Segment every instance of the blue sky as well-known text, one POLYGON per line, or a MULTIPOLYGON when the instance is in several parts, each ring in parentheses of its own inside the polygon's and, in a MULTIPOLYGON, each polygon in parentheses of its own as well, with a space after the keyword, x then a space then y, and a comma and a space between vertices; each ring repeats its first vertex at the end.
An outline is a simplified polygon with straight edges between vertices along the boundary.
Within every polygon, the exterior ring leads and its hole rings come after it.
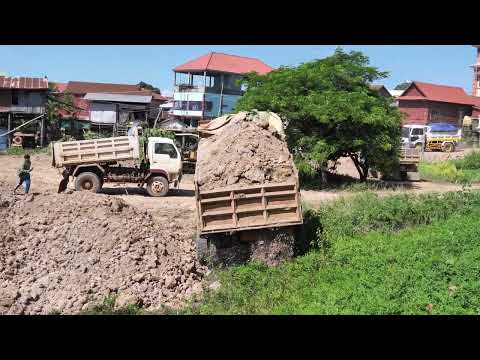
MULTIPOLYGON (((337 46, 323 45, 302 46, 294 45, 283 46, 247 45, 236 46, 206 45, 197 45, 105 46, 101 45, 87 46, 72 45, 68 46, 45 46, 41 45, 29 46, 14 46, 0 45, 0 71, 10 76, 48 76, 49 80, 64 82, 71 80, 122 83, 134 84, 143 81, 153 84, 165 92, 172 90, 173 77, 172 68, 211 51, 215 51, 258 58, 275 68, 281 65, 295 65, 314 59, 322 58, 331 54, 337 46)), ((389 71, 390 76, 382 82, 389 89, 406 80, 415 80, 460 86, 470 93, 472 73, 469 66, 474 63, 475 49, 468 45, 443 46, 423 45, 401 46, 393 45, 343 46, 346 50, 360 50, 370 57, 371 64, 378 67, 383 71, 389 71)))

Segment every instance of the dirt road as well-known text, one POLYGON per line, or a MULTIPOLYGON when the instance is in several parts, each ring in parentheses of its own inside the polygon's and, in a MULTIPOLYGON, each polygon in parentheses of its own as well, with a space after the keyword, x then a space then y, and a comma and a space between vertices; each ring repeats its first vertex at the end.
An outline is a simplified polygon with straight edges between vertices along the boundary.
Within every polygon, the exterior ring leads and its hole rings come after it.
MULTIPOLYGON (((138 208, 149 211, 156 219, 163 221, 168 221, 178 224, 193 236, 196 226, 193 175, 185 175, 178 189, 173 189, 168 197, 160 198, 153 198, 148 196, 144 190, 138 188, 131 184, 106 184, 103 193, 119 197, 129 204, 138 208)), ((50 158, 45 155, 32 155, 32 162, 33 170, 31 193, 41 193, 45 191, 56 192, 61 177, 58 171, 50 165, 50 158)), ((375 191, 382 196, 387 196, 402 192, 420 193, 433 192, 444 192, 461 190, 461 186, 447 183, 433 183, 426 181, 411 183, 392 183, 392 189, 375 191)), ((317 206, 322 203, 333 200, 343 196, 351 196, 356 193, 349 191, 327 190, 314 191, 310 190, 302 190, 302 200, 310 206, 317 206)), ((22 161, 22 156, 0 156, 0 180, 14 185, 16 180, 16 172, 22 161)), ((337 172, 344 175, 356 176, 356 170, 349 159, 342 159, 337 172)), ((443 153, 428 153, 431 158, 438 158, 448 156, 443 153)), ((74 190, 73 182, 69 182, 68 188, 74 190)), ((461 153, 453 153, 458 157, 461 153)))

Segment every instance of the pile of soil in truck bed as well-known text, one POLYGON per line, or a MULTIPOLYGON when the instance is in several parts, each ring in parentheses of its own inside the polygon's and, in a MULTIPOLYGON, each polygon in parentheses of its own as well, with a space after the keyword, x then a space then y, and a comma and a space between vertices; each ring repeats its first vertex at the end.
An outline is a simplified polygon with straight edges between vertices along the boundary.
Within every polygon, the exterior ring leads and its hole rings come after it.
POLYGON ((241 113, 241 116, 236 116, 216 133, 209 137, 201 139, 198 149, 198 157, 196 167, 196 180, 200 190, 212 190, 227 187, 232 188, 258 184, 294 182, 296 175, 292 157, 285 142, 270 129, 268 121, 251 113, 241 113))
POLYGON ((59 194, 48 193, 31 195, 13 195, 11 186, 0 182, 0 314, 48 314, 54 312, 69 314, 78 313, 102 302, 107 297, 116 297, 118 307, 133 304, 141 304, 144 308, 152 310, 159 309, 163 305, 176 307, 193 294, 201 291, 201 281, 207 269, 196 261, 194 241, 176 223, 157 223, 147 211, 140 211, 116 197, 82 192, 59 194))

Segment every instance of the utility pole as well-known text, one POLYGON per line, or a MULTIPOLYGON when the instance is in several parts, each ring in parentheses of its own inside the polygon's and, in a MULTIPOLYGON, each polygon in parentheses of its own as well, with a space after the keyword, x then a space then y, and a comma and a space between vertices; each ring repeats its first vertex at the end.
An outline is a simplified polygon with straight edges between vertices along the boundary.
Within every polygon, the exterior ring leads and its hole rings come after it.
MULTIPOLYGON (((11 114, 9 111, 8 116, 8 133, 10 133, 11 127, 11 114)), ((8 146, 10 149, 11 145, 11 139, 10 135, 7 135, 8 142, 8 146)))

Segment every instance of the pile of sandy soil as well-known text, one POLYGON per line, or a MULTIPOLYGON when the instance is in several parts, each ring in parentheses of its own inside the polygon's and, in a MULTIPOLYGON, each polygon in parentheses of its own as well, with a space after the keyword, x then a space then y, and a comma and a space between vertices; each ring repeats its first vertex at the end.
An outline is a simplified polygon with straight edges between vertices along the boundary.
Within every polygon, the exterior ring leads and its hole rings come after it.
POLYGON ((201 190, 211 190, 226 187, 238 187, 255 184, 274 183, 280 183, 294 181, 295 175, 293 160, 286 143, 279 138, 269 126, 269 122, 263 118, 250 114, 246 112, 244 116, 236 116, 217 133, 207 138, 202 139, 199 144, 196 171, 197 184, 201 190))
POLYGON ((193 238, 175 223, 157 223, 147 211, 140 211, 118 198, 106 195, 77 192, 69 194, 13 195, 11 187, 0 181, 0 314, 47 314, 53 312, 68 314, 77 313, 103 301, 108 296, 116 296, 118 307, 136 303, 150 310, 158 309, 163 305, 177 307, 193 294, 201 291, 201 281, 207 269, 197 263, 193 238))

